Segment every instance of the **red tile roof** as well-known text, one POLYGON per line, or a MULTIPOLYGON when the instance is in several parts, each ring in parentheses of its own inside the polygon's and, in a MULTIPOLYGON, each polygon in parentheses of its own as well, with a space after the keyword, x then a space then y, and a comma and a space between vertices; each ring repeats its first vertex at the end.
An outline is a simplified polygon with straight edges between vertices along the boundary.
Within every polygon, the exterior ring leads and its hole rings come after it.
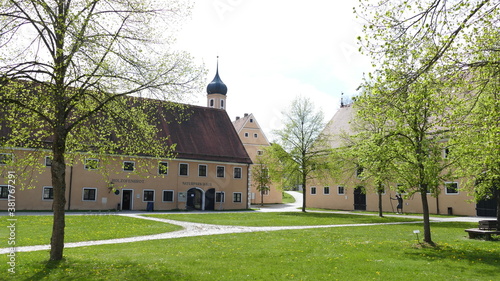
POLYGON ((174 143, 176 144, 175 153, 177 154, 176 158, 198 160, 241 163, 250 164, 252 163, 230 119, 225 110, 196 106, 188 106, 181 110, 171 110, 161 107, 161 115, 166 117, 160 119, 160 129, 164 136, 169 136, 169 145, 174 143), (183 121, 177 122, 176 119, 184 114, 190 115, 183 121))

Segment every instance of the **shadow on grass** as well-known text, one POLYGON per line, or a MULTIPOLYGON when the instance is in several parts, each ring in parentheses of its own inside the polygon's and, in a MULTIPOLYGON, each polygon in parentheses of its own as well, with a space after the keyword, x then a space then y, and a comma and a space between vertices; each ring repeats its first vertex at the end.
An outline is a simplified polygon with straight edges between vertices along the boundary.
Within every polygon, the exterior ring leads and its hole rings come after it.
POLYGON ((489 241, 472 239, 468 239, 466 233, 458 234, 460 230, 470 228, 473 223, 459 222, 449 222, 445 223, 432 223, 431 226, 435 238, 435 246, 427 245, 423 243, 419 243, 412 248, 405 251, 405 255, 410 259, 417 261, 437 261, 451 265, 464 261, 473 267, 476 264, 488 265, 491 269, 482 267, 481 271, 476 273, 478 278, 488 278, 490 281, 492 276, 498 276, 498 266, 500 263, 499 249, 500 241, 496 240, 489 241))
MULTIPOLYGON (((461 261, 466 261, 470 264, 486 264, 491 267, 491 271, 483 267, 480 272, 477 273, 479 278, 480 276, 487 277, 498 276, 498 266, 500 262, 500 257, 498 256, 498 252, 492 252, 491 250, 474 247, 464 249, 462 246, 458 248, 447 245, 439 245, 439 244, 434 247, 424 247, 420 249, 409 252, 407 254, 410 259, 417 260, 438 260, 448 262, 451 264, 461 261)), ((497 247, 498 242, 494 241, 485 241, 485 243, 490 243, 492 248, 497 247)))
POLYGON ((88 260, 66 258, 60 261, 50 261, 40 262, 41 267, 34 268, 37 272, 23 280, 27 281, 50 280, 107 280, 111 279, 118 280, 194 280, 192 275, 191 277, 188 272, 179 272, 171 271, 157 264, 151 266, 147 264, 141 264, 134 262, 121 260, 104 262, 101 260, 96 260, 91 258, 88 260))

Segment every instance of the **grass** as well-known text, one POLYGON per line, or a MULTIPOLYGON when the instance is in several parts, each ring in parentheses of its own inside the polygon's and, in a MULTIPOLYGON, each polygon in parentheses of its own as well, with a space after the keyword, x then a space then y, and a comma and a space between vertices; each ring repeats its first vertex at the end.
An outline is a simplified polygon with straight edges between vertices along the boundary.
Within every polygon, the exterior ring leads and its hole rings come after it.
MULTIPOLYGON (((99 240, 129 237, 162 233, 182 229, 182 227, 159 222, 145 220, 115 215, 66 215, 65 242, 73 242, 99 240)), ((53 215, 41 215, 39 216, 16 216, 16 246, 26 246, 50 244, 50 239, 52 231, 53 215)), ((7 237, 9 229, 6 227, 0 227, 0 237, 7 237)), ((7 238, 0 241, 0 248, 9 247, 7 238)), ((3 225, 8 225, 7 220, 8 216, 0 217, 3 225)))
POLYGON ((287 203, 294 203, 296 201, 294 197, 289 194, 285 192, 282 192, 282 203, 286 204, 287 203))
POLYGON ((307 225, 322 225, 345 224, 368 223, 406 222, 409 221, 419 221, 419 219, 413 219, 402 217, 387 217, 381 218, 377 216, 356 215, 348 214, 321 213, 283 212, 255 213, 257 212, 245 212, 243 213, 209 213, 187 214, 165 214, 147 215, 153 217, 191 222, 213 224, 240 226, 278 226, 307 225))
MULTIPOLYGON (((202 280, 398 280, 499 280, 500 242, 467 239, 464 229, 475 227, 476 223, 442 223, 432 223, 433 239, 438 247, 428 247, 417 242, 413 229, 422 231, 422 224, 378 225, 246 233, 181 238, 65 249, 65 260, 58 262, 47 262, 48 251, 16 253, 16 274, 8 274, 6 265, 7 255, 0 256, 0 280, 202 280)), ((295 223, 301 225, 323 222, 343 224, 372 222, 382 219, 375 216, 307 213, 243 213, 204 214, 170 214, 165 217, 187 216, 183 220, 197 221, 201 218, 203 222, 214 223, 221 217, 226 225, 233 221, 244 221, 246 225, 260 225, 257 221, 265 221, 269 224, 288 225, 295 223)), ((87 229, 79 224, 73 231, 87 231, 87 236, 97 236, 98 229, 87 229)), ((111 224, 122 224, 122 216, 108 216, 111 224)), ((155 222, 136 219, 139 228, 155 222)), ((30 224, 30 218, 37 225, 38 217, 30 216, 23 223, 30 224)), ((137 231, 130 225, 124 229, 131 233, 137 231)), ((29 236, 36 235, 32 231, 20 228, 19 232, 29 231, 29 236)), ((386 222, 395 218, 386 218, 386 222)))

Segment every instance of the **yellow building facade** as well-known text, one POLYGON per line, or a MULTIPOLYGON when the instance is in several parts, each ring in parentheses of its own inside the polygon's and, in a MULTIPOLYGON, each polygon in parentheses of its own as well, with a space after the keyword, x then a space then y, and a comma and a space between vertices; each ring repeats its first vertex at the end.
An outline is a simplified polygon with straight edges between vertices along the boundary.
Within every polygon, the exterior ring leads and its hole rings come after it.
MULTIPOLYGON (((308 182, 307 207, 343 210, 356 210, 379 211, 379 196, 375 190, 375 185, 368 180, 364 182, 358 175, 359 171, 346 171, 338 178, 333 177, 319 180, 312 180, 308 182)), ((477 203, 473 202, 473 197, 463 188, 460 180, 442 181, 440 188, 440 193, 436 196, 427 193, 430 214, 447 214, 471 216, 496 216, 496 207, 493 200, 484 200, 477 203)), ((355 113, 352 106, 348 105, 340 108, 329 122, 324 130, 324 134, 329 135, 330 147, 334 148, 342 146, 342 135, 352 134, 351 125, 355 113)), ((397 212, 396 190, 402 187, 395 183, 388 182, 381 196, 383 212, 397 212)), ((403 202, 402 206, 405 213, 423 213, 421 193, 416 193, 410 196, 402 192, 403 202)), ((443 150, 443 156, 447 153, 443 150)))
MULTIPOLYGON (((252 162, 225 110, 225 99, 227 88, 221 81, 217 69, 216 77, 207 87, 208 107, 184 105, 182 115, 189 116, 186 120, 178 121, 172 112, 160 106, 154 118, 160 119, 158 133, 161 138, 168 137, 166 147, 175 144, 174 159, 124 155, 94 155, 81 153, 70 155, 66 168, 66 210, 227 210, 246 209, 250 207, 249 190, 249 167, 252 162)), ((52 210, 53 193, 51 174, 50 151, 34 151, 27 148, 5 148, 0 151, 0 209, 7 210, 14 187, 16 210, 52 210), (21 159, 26 159, 28 153, 35 163, 20 165, 21 159), (18 165, 11 165, 1 159, 12 159, 18 165), (8 180, 15 177, 15 183, 8 180)))
MULTIPOLYGON (((236 131, 253 163, 251 166, 251 170, 258 165, 258 156, 263 155, 265 147, 270 146, 270 144, 262 129, 253 114, 249 114, 245 113, 243 117, 237 117, 233 122, 236 131)), ((268 190, 263 193, 257 190, 257 186, 253 184, 254 180, 252 178, 252 172, 250 172, 250 195, 251 204, 260 204, 261 202, 269 204, 282 203, 282 191, 278 189, 271 183, 268 190)))

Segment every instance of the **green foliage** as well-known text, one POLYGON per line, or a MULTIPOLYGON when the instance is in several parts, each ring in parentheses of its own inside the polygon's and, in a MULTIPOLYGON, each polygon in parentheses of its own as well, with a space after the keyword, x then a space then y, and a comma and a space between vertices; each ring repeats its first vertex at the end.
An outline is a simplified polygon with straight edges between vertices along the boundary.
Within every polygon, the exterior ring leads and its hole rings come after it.
POLYGON ((285 182, 285 186, 294 186, 298 184, 302 185, 304 198, 302 211, 305 212, 307 187, 306 184, 307 180, 318 177, 329 169, 328 163, 330 151, 327 147, 325 142, 328 136, 321 134, 324 128, 323 117, 323 113, 315 109, 314 105, 309 99, 302 97, 298 97, 292 103, 289 109, 282 113, 284 116, 284 128, 274 132, 278 138, 277 143, 272 145, 268 148, 267 153, 271 159, 269 167, 270 171, 274 178, 281 179, 281 182, 285 182))
POLYGON ((200 87, 203 70, 193 64, 186 53, 173 51, 168 47, 172 40, 172 28, 189 13, 189 6, 183 1, 110 1, 106 0, 50 1, 29 0, 25 1, 0 1, 1 16, 0 21, 0 44, 2 51, 0 70, 0 124, 4 132, 10 130, 7 138, 1 140, 0 147, 18 147, 36 150, 49 149, 52 157, 51 175, 54 192, 54 228, 51 251, 51 260, 62 260, 64 229, 64 215, 66 179, 65 170, 75 153, 146 155, 156 157, 170 157, 171 147, 163 145, 163 140, 157 138, 156 120, 151 120, 151 113, 158 109, 161 99, 164 106, 174 108, 179 106, 166 101, 178 100, 200 87), (136 101, 137 97, 144 98, 140 103, 136 101))
MULTIPOLYGON (((364 95, 373 95, 374 99, 362 98, 363 108, 369 108, 367 115, 382 114, 387 117, 392 143, 396 164, 397 181, 421 193, 425 219, 426 215, 426 194, 429 190, 436 196, 439 192, 439 185, 442 180, 452 178, 452 165, 465 162, 454 176, 475 174, 488 177, 483 182, 491 188, 495 164, 485 168, 484 162, 488 157, 472 157, 471 152, 485 141, 486 154, 498 159, 498 133, 491 134, 490 138, 472 135, 481 130, 496 131, 498 127, 498 114, 494 104, 481 96, 498 93, 498 58, 499 2, 486 0, 446 2, 435 0, 413 2, 405 1, 385 1, 376 6, 368 1, 362 1, 356 13, 367 20, 364 29, 365 36, 359 38, 361 49, 373 58, 376 72, 368 75, 364 95), (490 120, 482 112, 487 110, 493 113, 490 120), (445 149, 451 152, 446 159, 441 159, 445 149)), ((479 196, 484 195, 486 188, 478 186, 479 196)), ((426 227, 425 239, 430 238, 430 230, 426 227)))

